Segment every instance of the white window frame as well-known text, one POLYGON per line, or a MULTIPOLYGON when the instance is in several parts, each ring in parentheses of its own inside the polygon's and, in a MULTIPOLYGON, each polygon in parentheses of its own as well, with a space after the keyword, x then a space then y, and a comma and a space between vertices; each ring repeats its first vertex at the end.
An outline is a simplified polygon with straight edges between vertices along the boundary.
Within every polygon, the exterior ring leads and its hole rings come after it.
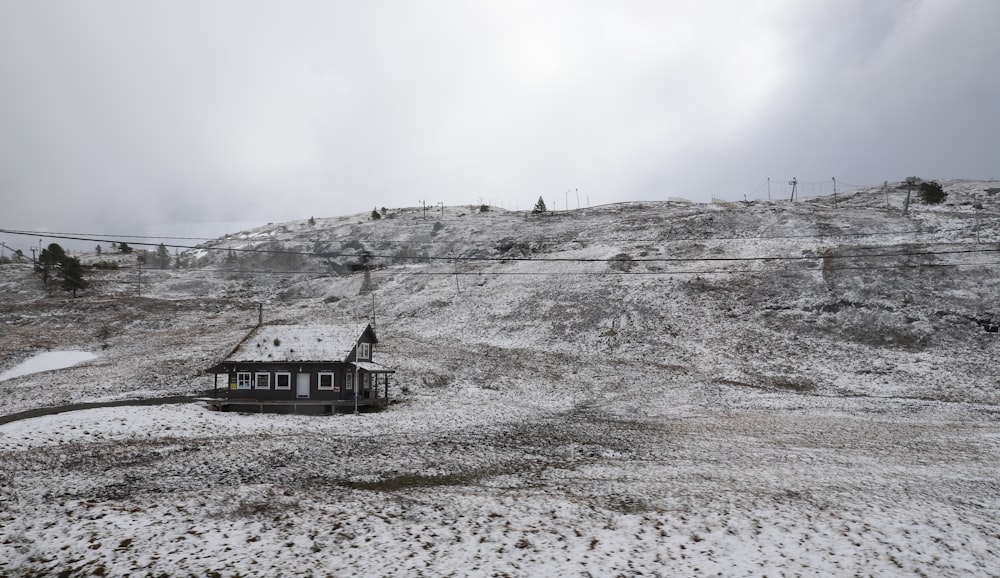
POLYGON ((254 385, 255 389, 259 389, 264 390, 270 389, 271 379, 270 373, 266 372, 257 372, 255 376, 255 380, 254 385))
POLYGON ((335 383, 335 374, 332 372, 318 372, 318 384, 317 389, 322 390, 326 390, 333 391, 337 390, 335 383), (324 378, 329 378, 329 385, 323 385, 324 378))
POLYGON ((358 345, 358 356, 357 356, 359 360, 371 360, 371 344, 366 342, 359 342, 358 345))
POLYGON ((251 389, 253 381, 253 374, 250 372, 237 372, 236 375, 237 385, 237 389, 242 390, 247 390, 251 389))
POLYGON ((291 390, 291 372, 274 372, 274 390, 291 390), (279 385, 279 377, 283 377, 287 378, 287 385, 283 386, 279 385))
POLYGON ((354 375, 352 372, 348 371, 346 374, 345 390, 349 391, 354 391, 354 375))

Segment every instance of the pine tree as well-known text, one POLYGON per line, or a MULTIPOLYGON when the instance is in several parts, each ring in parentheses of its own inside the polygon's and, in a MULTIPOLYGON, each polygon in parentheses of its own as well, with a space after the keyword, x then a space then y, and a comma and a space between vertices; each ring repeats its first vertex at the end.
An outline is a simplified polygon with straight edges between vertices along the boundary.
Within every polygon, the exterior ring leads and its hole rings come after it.
POLYGON ((547 208, 543 199, 540 195, 532 211, 533 214, 542 214, 546 212, 547 208))
POLYGON ((944 201, 947 195, 940 184, 935 181, 921 182, 918 190, 918 194, 922 202, 926 204, 938 204, 944 201))
POLYGON ((378 220, 382 218, 382 216, 379 212, 377 208, 374 208, 371 214, 371 220, 378 220))
POLYGON ((78 290, 84 289, 90 284, 83 278, 83 269, 79 260, 66 254, 64 249, 56 243, 52 243, 46 248, 42 250, 36 265, 36 271, 40 273, 44 284, 48 286, 53 277, 59 279, 61 290, 72 291, 75 299, 78 290))
POLYGON ((62 281, 61 288, 65 291, 72 291, 75 299, 77 296, 77 291, 87 288, 89 284, 83 277, 83 270, 79 260, 77 258, 68 256, 63 259, 61 266, 61 271, 62 281))
POLYGON ((159 244, 153 257, 153 263, 156 268, 168 268, 170 261, 170 256, 168 251, 164 244, 159 244))
POLYGON ((47 285, 50 280, 51 275, 58 270, 66 256, 64 249, 58 243, 52 243, 47 248, 43 249, 38 259, 36 266, 36 272, 41 273, 43 284, 47 285))

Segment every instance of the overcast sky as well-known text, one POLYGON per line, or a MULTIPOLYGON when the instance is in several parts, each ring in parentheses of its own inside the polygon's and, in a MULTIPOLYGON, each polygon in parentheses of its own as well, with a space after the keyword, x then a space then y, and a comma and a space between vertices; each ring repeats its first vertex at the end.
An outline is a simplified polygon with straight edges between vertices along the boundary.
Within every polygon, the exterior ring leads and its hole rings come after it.
POLYGON ((272 221, 347 214, 383 207, 485 202, 525 210, 542 194, 551 206, 583 204, 685 197, 693 200, 766 198, 766 178, 870 184, 916 175, 927 178, 1000 178, 1000 0, 922 0, 378 1, 0 1, 0 228, 46 227, 51 231, 140 233, 169 224, 204 221, 272 221))

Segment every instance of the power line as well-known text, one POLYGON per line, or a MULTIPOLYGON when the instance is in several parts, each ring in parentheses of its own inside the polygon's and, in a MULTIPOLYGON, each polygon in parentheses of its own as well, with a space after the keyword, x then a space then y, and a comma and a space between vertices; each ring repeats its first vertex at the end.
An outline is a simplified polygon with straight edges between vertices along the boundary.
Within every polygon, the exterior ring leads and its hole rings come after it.
MULTIPOLYGON (((435 271, 404 269, 389 267, 371 269, 374 274, 392 272, 417 276, 491 276, 504 277, 569 275, 577 276, 645 276, 696 275, 733 274, 748 273, 753 274, 776 273, 781 271, 743 268, 697 269, 678 269, 666 271, 517 271, 459 270, 435 271)), ((252 276, 278 276, 311 275, 319 277, 333 277, 341 275, 332 271, 298 270, 286 271, 282 270, 242 269, 192 269, 184 268, 185 274, 252 276)), ((1000 266, 1000 261, 972 263, 919 263, 851 265, 845 265, 826 268, 828 272, 855 270, 876 270, 1000 266)), ((85 265, 85 269, 109 273, 134 271, 137 267, 104 268, 99 266, 85 265)), ((172 268, 147 268, 146 272, 162 271, 167 272, 177 270, 172 268)), ((800 270, 796 272, 815 272, 819 269, 810 269, 806 271, 800 270)))
MULTIPOLYGON (((500 262, 593 263, 613 261, 639 263, 716 262, 755 261, 799 261, 823 258, 831 259, 901 257, 998 252, 1000 248, 985 248, 939 251, 904 251, 880 253, 860 253, 819 255, 732 257, 697 257, 609 258, 555 257, 540 258, 536 257, 492 257, 470 256, 431 256, 387 255, 383 254, 288 251, 254 249, 186 247, 204 250, 251 253, 295 255, 323 258, 333 258, 337 257, 421 261, 500 262)), ((11 234, 27 234, 10 231, 0 230, 11 234)), ((185 248, 181 244, 170 247, 185 248)))
MULTIPOLYGON (((930 231, 916 229, 901 231, 867 232, 849 232, 783 235, 753 236, 644 238, 600 238, 601 242, 649 242, 720 241, 738 240, 743 241, 797 239, 863 238, 868 237, 915 234, 930 235, 952 232, 968 232, 968 228, 953 228, 930 231)), ((254 241, 250 239, 161 236, 122 236, 111 234, 94 234, 0 229, 0 233, 39 237, 46 237, 70 240, 111 243, 120 238, 198 240, 222 242, 254 241)), ((168 247, 193 250, 277 253, 311 255, 316 253, 278 250, 196 246, 175 244, 164 244, 168 247)), ((432 246, 438 244, 433 241, 416 242, 381 239, 378 244, 395 244, 411 246, 432 246)), ((533 237, 533 240, 553 240, 563 242, 581 242, 581 238, 565 239, 549 235, 533 237)), ((141 246, 157 246, 164 243, 147 243, 139 242, 131 244, 141 246)))
MULTIPOLYGON (((578 263, 615 261, 637 263, 716 262, 747 261, 798 261, 825 258, 845 259, 850 258, 873 258, 939 255, 998 252, 1000 248, 985 248, 939 251, 907 251, 861 254, 804 255, 792 256, 787 255, 743 257, 698 257, 608 258, 556 257, 541 258, 537 257, 492 257, 470 256, 419 256, 358 253, 316 252, 216 247, 199 247, 183 245, 164 245, 170 247, 214 251, 266 254, 295 255, 323 258, 357 258, 420 261, 500 262, 515 262, 578 263)), ((76 240, 112 242, 106 239, 83 238, 48 234, 49 237, 76 240)), ((0 229, 0 233, 20 235, 37 235, 37 232, 30 232, 0 229)), ((145 246, 159 246, 154 243, 134 243, 145 246)))

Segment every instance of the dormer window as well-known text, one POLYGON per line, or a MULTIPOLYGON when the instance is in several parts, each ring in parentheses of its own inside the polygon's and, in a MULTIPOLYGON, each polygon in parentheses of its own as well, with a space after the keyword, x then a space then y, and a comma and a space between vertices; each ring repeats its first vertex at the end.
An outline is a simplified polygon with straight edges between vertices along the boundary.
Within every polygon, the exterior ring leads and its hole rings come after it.
POLYGON ((358 343, 357 358, 360 360, 370 360, 371 356, 371 347, 369 343, 358 343))

